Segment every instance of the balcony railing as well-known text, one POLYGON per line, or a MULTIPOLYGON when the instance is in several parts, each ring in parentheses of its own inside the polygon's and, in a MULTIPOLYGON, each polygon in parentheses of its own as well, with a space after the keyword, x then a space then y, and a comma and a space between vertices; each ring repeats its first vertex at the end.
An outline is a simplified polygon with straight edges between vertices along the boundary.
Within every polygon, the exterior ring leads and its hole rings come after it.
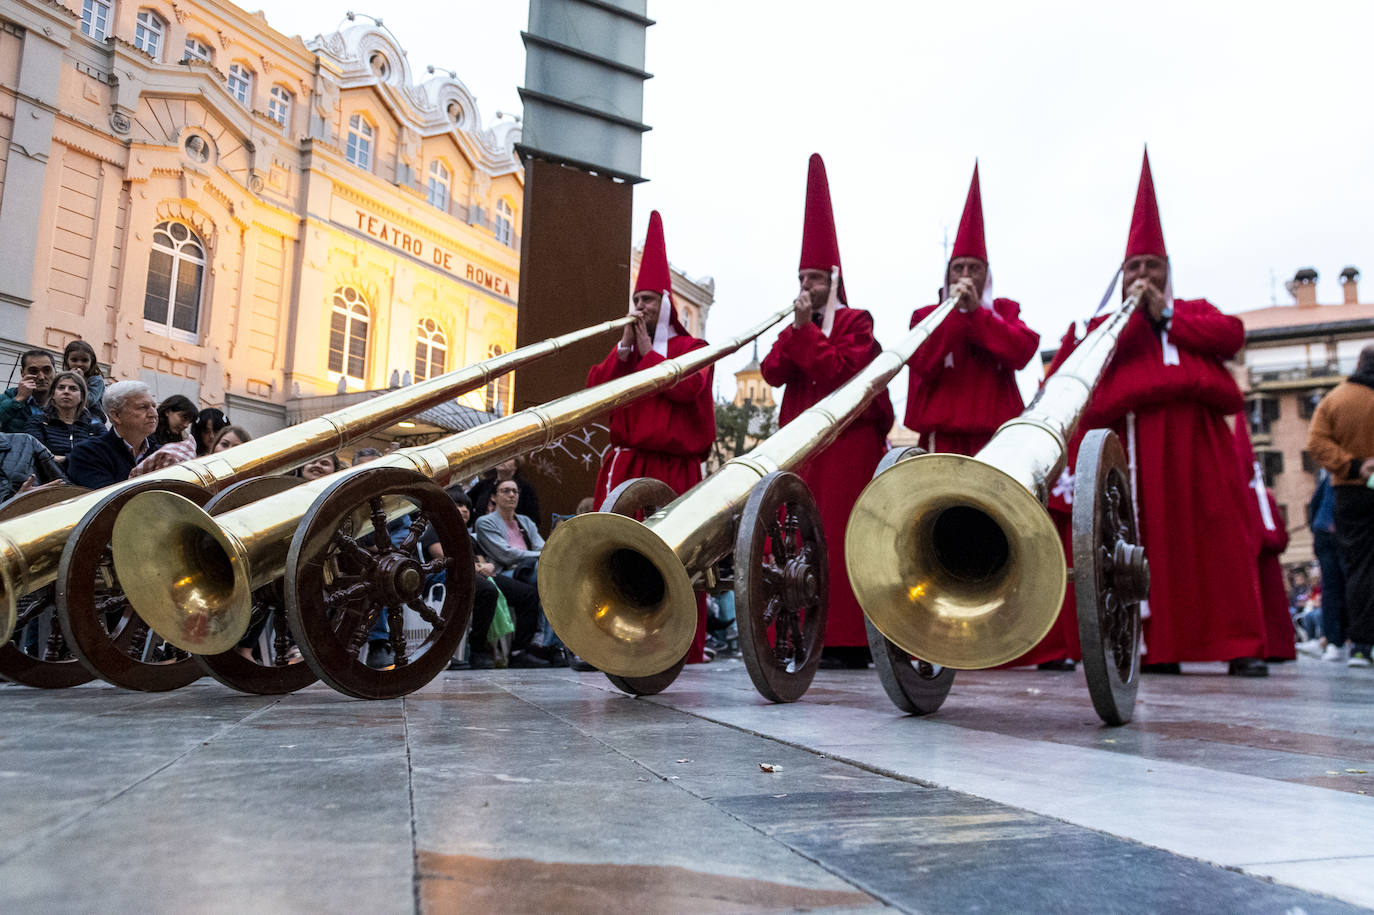
POLYGON ((1251 386, 1289 382, 1299 382, 1316 379, 1324 379, 1341 376, 1353 370, 1353 358, 1348 366, 1343 362, 1318 364, 1308 363, 1294 363, 1249 368, 1249 379, 1251 386))

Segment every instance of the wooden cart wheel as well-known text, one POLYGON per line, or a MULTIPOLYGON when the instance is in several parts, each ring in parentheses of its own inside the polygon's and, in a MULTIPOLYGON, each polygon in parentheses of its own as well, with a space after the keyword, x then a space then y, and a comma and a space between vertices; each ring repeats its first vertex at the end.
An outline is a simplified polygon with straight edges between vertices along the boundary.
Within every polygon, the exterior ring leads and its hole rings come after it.
POLYGON ((320 678, 340 692, 360 698, 377 699, 401 697, 422 687, 444 670, 468 627, 474 595, 474 570, 468 532, 458 511, 444 490, 416 471, 384 466, 351 473, 339 479, 316 499, 298 527, 288 551, 284 587, 288 624, 306 660, 320 678), (384 669, 369 668, 361 658, 370 630, 384 613, 395 663, 384 669), (437 613, 423 601, 426 580, 446 569, 445 601, 437 613), (417 547, 425 529, 433 526, 445 551, 442 558, 422 562, 417 547), (405 607, 434 627, 419 640, 408 639, 403 624, 405 607), (408 531, 394 522, 403 515, 410 517, 408 531))
MULTIPOLYGON (((69 650, 56 616, 55 586, 50 585, 18 598, 18 616, 12 638, 0 646, 0 677, 28 686, 47 689, 66 688, 89 682, 94 677, 69 650)), ((0 521, 8 520, 88 492, 85 488, 65 484, 47 488, 31 490, 14 497, 0 508, 0 521)))
POLYGON ((116 517, 125 504, 137 494, 150 491, 168 491, 203 506, 210 494, 198 485, 183 481, 148 480, 123 487, 105 498, 87 513, 63 551, 57 574, 57 616, 70 649, 90 672, 114 685, 138 691, 165 691, 180 688, 203 676, 190 654, 161 639, 134 611, 120 588, 110 554, 110 539, 116 517))
POLYGON ((1139 680, 1141 627, 1139 602, 1148 595, 1149 571, 1143 548, 1139 544, 1127 463, 1120 441, 1110 429, 1096 429, 1085 435, 1077 455, 1072 520, 1072 537, 1077 616, 1086 679, 1094 708, 1106 724, 1123 725, 1132 718, 1139 680))
MULTIPOLYGON (((641 520, 653 514, 676 499, 678 494, 667 484, 654 478, 633 478, 623 482, 608 493, 599 511, 614 513, 641 520)), ((628 677, 606 674, 609 681, 622 691, 635 696, 653 695, 661 692, 674 682, 685 666, 686 654, 666 670, 643 677, 628 677)))
POLYGON ((826 539, 818 508, 810 490, 800 477, 787 471, 776 471, 765 476, 752 490, 742 512, 735 542, 736 588, 736 615, 741 653, 756 690, 772 702, 792 702, 801 697, 811 684, 820 661, 828 607, 829 583, 826 539))
MULTIPOLYGON (((933 713, 939 709, 947 697, 954 681, 955 671, 914 658, 885 637, 865 617, 865 625, 874 665, 882 685, 892 702, 904 712, 919 716, 933 713)), ((926 453, 921 447, 889 450, 875 470, 875 477, 900 461, 926 453)))
MULTIPOLYGON (((196 655, 193 660, 203 671, 218 681, 241 692, 262 695, 278 695, 298 691, 316 682, 318 677, 305 660, 290 632, 281 582, 276 581, 254 591, 250 633, 262 632, 269 627, 272 636, 270 650, 259 648, 258 656, 246 657, 236 648, 216 655, 196 655)), ((294 487, 305 481, 297 476, 273 475, 248 479, 227 488, 219 493, 206 504, 205 509, 213 517, 294 487)))

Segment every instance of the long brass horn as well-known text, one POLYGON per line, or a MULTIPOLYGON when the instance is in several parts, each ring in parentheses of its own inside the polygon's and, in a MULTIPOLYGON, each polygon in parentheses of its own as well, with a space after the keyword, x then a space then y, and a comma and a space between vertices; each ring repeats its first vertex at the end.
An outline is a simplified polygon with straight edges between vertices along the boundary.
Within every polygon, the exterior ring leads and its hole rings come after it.
POLYGON ((188 481, 214 492, 247 478, 295 466, 340 450, 347 443, 480 387, 497 377, 559 352, 574 344, 626 326, 632 319, 628 316, 594 325, 513 351, 297 424, 230 449, 163 469, 41 509, 0 525, 0 644, 12 636, 18 597, 54 582, 64 547, 88 512, 108 496, 128 486, 153 480, 188 481))
POLYGON ((698 349, 650 368, 421 446, 404 449, 363 465, 311 482, 213 518, 182 497, 162 492, 143 493, 130 500, 115 522, 112 539, 115 568, 134 608, 163 638, 194 654, 216 654, 233 646, 248 628, 252 590, 283 576, 293 533, 321 494, 349 475, 390 467, 416 471, 440 485, 548 444, 623 405, 678 383, 681 379, 734 352, 791 313, 790 306, 771 315, 749 331, 726 342, 698 349))
POLYGON ((1067 574, 1062 544, 1045 506, 1050 488, 1066 463, 1069 442, 1114 351, 1120 332, 1139 304, 1131 296, 1086 338, 1045 383, 1023 414, 1003 424, 977 456, 931 453, 901 461, 873 479, 864 489, 851 514, 845 540, 846 566, 855 595, 869 620, 888 640, 915 657, 952 669, 978 669, 1013 661, 1039 642, 1053 625, 1065 593, 1067 574))
POLYGON ((955 306, 954 298, 943 302, 892 349, 885 350, 855 376, 749 452, 725 463, 719 470, 642 523, 611 513, 582 514, 559 524, 541 554, 539 588, 546 616, 567 647, 602 671, 620 677, 647 677, 669 669, 686 653, 697 626, 697 613, 691 580, 731 551, 737 520, 753 488, 772 471, 794 468, 829 444, 880 393, 955 306))

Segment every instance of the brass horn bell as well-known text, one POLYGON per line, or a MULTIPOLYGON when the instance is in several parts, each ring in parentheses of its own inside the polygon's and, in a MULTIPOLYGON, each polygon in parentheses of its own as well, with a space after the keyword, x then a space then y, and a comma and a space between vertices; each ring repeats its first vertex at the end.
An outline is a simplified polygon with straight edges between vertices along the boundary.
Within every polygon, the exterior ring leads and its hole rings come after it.
POLYGON ((852 587, 869 620, 889 640, 914 657, 956 670, 986 668, 1009 662, 1034 646, 1052 628, 1064 596, 1067 577, 1063 548, 1052 519, 1036 497, 1010 475, 982 461, 956 454, 925 454, 898 463, 871 481, 862 493, 849 520, 845 540, 847 566, 852 587))
POLYGON ((541 588, 557 579, 558 600, 545 602, 546 613, 561 639, 585 660, 604 672, 623 677, 648 677, 672 667, 688 651, 697 627, 696 598, 686 569, 671 547, 654 531, 632 518, 605 511, 576 516, 561 523, 558 537, 551 537, 541 556, 541 588))

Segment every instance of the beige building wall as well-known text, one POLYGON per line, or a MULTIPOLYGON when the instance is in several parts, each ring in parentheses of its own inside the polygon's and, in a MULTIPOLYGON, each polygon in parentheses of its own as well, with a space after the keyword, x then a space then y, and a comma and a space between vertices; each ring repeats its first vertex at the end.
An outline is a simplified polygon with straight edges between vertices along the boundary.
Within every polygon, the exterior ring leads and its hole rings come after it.
MULTIPOLYGON (((257 433, 284 424, 289 400, 402 384, 435 368, 451 369, 514 345, 523 172, 512 148, 519 134, 513 123, 483 129, 474 100, 461 82, 445 73, 416 81, 392 33, 362 20, 309 42, 274 31, 261 16, 219 1, 7 0, 0 12, 0 225, 7 254, 0 264, 0 355, 9 357, 33 345, 58 351, 74 338, 90 340, 112 377, 149 380, 160 397, 179 392, 226 411, 257 433), (184 292, 156 296, 169 261, 184 292), (362 359, 340 358, 352 334, 362 359), (340 328, 339 303, 355 313, 340 328)), ((474 393, 471 406, 494 408, 485 392, 474 393)))
POLYGON ((1317 300, 1317 272, 1309 267, 1299 271, 1288 284, 1294 303, 1237 313, 1246 327, 1246 348, 1232 368, 1245 395, 1253 445, 1267 482, 1285 515, 1291 543, 1281 560, 1287 565, 1306 563, 1313 558, 1311 533, 1307 526, 1306 508, 1315 490, 1317 466, 1306 450, 1311 414, 1323 395, 1352 372, 1359 350, 1374 342, 1374 304, 1359 303, 1358 270, 1349 266, 1341 272, 1342 303, 1320 305, 1317 300))

